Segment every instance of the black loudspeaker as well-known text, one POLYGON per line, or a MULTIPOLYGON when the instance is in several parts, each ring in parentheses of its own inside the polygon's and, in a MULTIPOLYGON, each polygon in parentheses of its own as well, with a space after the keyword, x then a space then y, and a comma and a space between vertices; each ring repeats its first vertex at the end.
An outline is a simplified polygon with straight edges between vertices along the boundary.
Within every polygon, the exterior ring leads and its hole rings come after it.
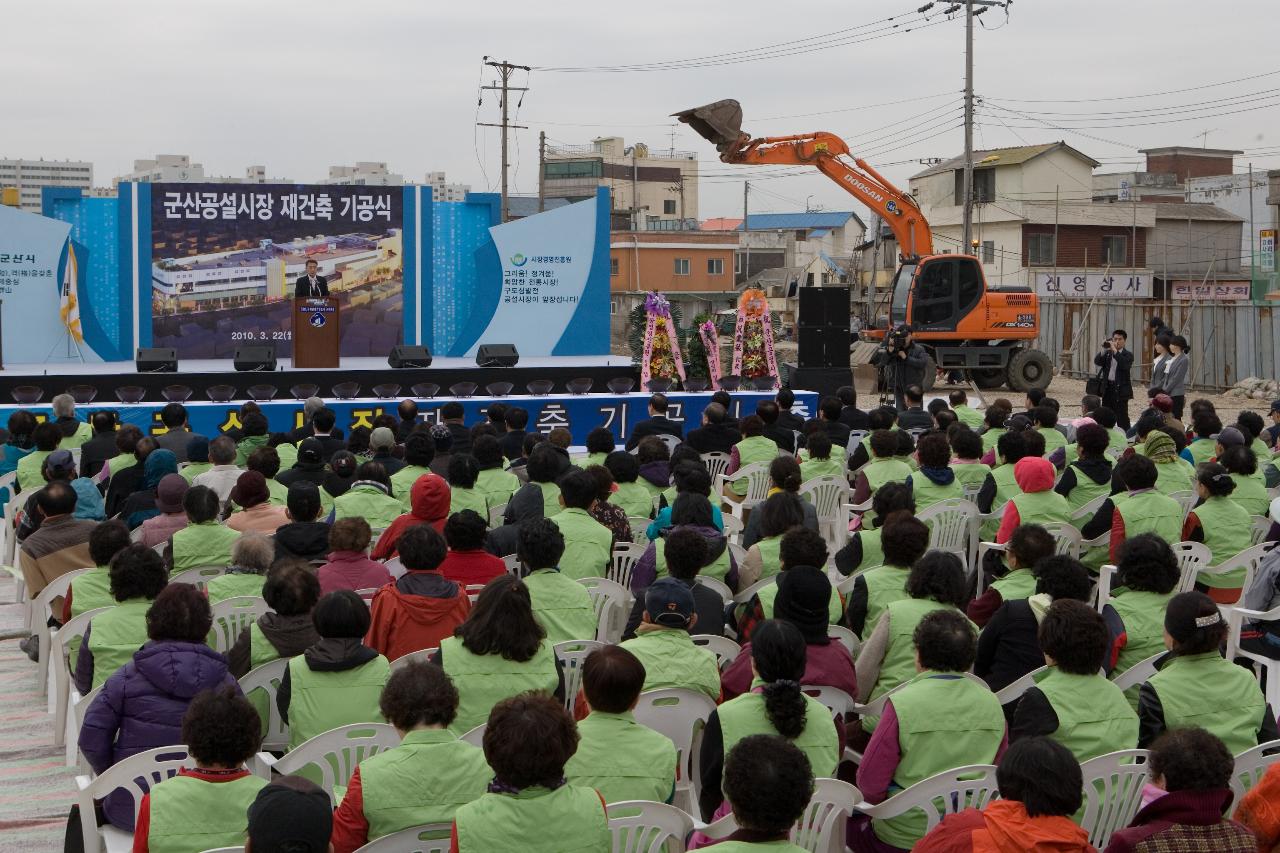
POLYGON ((274 371, 277 365, 274 345, 255 345, 238 346, 234 352, 233 364, 236 371, 274 371))
POLYGON ((819 327, 825 325, 823 296, 822 298, 822 289, 814 287, 798 287, 799 306, 797 320, 799 325, 805 327, 819 327))
POLYGON ((408 368, 423 368, 430 367, 432 360, 432 356, 428 348, 424 346, 397 345, 393 348, 388 357, 388 363, 390 367, 395 369, 408 368))
POLYGON ((179 365, 175 348, 140 348, 136 350, 135 358, 136 370, 140 373, 176 372, 179 365))
POLYGON ((799 366, 807 368, 825 367, 825 349, 822 329, 809 327, 798 330, 797 341, 797 360, 799 366))
POLYGON ((819 396, 833 396, 840 387, 852 385, 852 372, 849 366, 833 368, 808 368, 790 363, 782 363, 782 370, 785 377, 785 386, 795 390, 806 390, 818 392, 819 396))
POLYGON ((832 327, 841 326, 847 328, 850 310, 850 292, 848 286, 830 286, 824 287, 813 286, 799 288, 799 302, 798 325, 808 327, 832 327))
POLYGON ((476 364, 480 367, 514 367, 518 363, 519 357, 516 347, 512 344, 481 344, 478 349, 476 357, 476 364))
POLYGON ((824 367, 848 367, 849 363, 851 335, 846 327, 829 326, 821 330, 825 362, 824 367))

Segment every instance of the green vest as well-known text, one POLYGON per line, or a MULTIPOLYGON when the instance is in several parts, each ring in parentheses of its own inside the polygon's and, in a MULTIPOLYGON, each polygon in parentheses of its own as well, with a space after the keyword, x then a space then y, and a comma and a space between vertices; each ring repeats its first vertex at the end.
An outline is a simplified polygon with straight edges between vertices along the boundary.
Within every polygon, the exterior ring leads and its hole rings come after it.
POLYGON ((405 510, 400 501, 375 486, 358 484, 334 500, 334 521, 349 517, 363 517, 373 530, 386 530, 405 510))
POLYGON ((578 467, 584 468, 596 465, 604 466, 608 453, 600 452, 589 453, 584 457, 580 457, 573 460, 573 464, 578 467))
POLYGON ((733 840, 720 842, 714 845, 718 848, 717 853, 806 853, 805 848, 799 847, 788 841, 756 842, 747 842, 733 840))
MULTIPOLYGON (((778 587, 775 583, 762 587, 756 594, 765 619, 773 619, 774 604, 778 591, 778 587)), ((829 606, 828 611, 830 624, 837 624, 843 614, 840 596, 833 590, 829 600, 829 606)))
POLYGON ((1271 500, 1260 471, 1256 475, 1248 476, 1237 474, 1230 474, 1231 479, 1235 482, 1236 486, 1229 498, 1236 503, 1252 516, 1267 516, 1271 500))
MULTIPOLYGON (((751 464, 760 463, 768 464, 778 457, 779 449, 776 443, 771 439, 764 436, 752 436, 743 438, 736 446, 739 458, 740 468, 744 468, 751 464)), ((730 488, 733 493, 740 496, 746 496, 748 489, 748 479, 744 477, 732 481, 730 488)))
MULTIPOLYGON (((1006 725, 1002 709, 994 694, 984 686, 957 674, 943 674, 926 671, 917 675, 908 687, 893 695, 892 701, 898 722, 901 756, 889 789, 890 795, 943 771, 971 764, 992 764, 1005 734, 1006 725)), ((924 836, 926 825, 924 813, 917 809, 894 818, 873 821, 873 831, 880 841, 909 850, 924 836)))
MULTIPOLYGON (((1069 508, 1072 513, 1100 496, 1109 495, 1111 490, 1111 479, 1107 478, 1103 483, 1097 483, 1074 463, 1076 484, 1066 496, 1069 508)), ((1078 519, 1076 525, 1081 526, 1090 519, 1078 519)))
POLYGON ((981 435, 984 453, 991 450, 997 446, 1000 437, 1008 430, 1003 428, 993 428, 985 431, 981 435))
POLYGON ((1020 568, 1012 571, 1003 577, 990 583, 990 587, 1000 593, 1002 601, 1021 600, 1026 599, 1035 593, 1036 583, 1036 577, 1030 569, 1024 569, 1020 568))
MULTIPOLYGON (((262 631, 256 619, 249 627, 250 659, 250 671, 266 663, 279 659, 279 652, 262 631)), ((262 731, 266 732, 270 717, 270 705, 273 699, 264 689, 256 688, 244 695, 258 713, 261 723, 262 731)))
MULTIPOLYGON (((678 491, 673 484, 671 487, 661 492, 660 506, 673 508, 675 499, 678 495, 678 491)), ((716 506, 713 503, 713 508, 716 506)))
MULTIPOLYGON (((1252 518, 1245 510, 1228 497, 1211 497, 1193 510, 1200 521, 1205 544, 1211 552, 1211 565, 1216 566, 1250 546, 1252 533, 1252 518)), ((1242 567, 1223 575, 1198 574, 1197 581, 1209 587, 1232 589, 1241 588, 1246 570, 1242 567)))
POLYGON ((907 599, 905 585, 910 569, 886 565, 882 565, 870 569, 862 574, 867 587, 867 613, 863 631, 863 637, 869 636, 890 603, 907 599))
POLYGON ((883 564, 884 560, 881 535, 883 531, 879 528, 861 529, 858 533, 862 548, 862 559, 855 571, 859 568, 868 566, 872 567, 883 564))
POLYGON ((586 510, 571 507, 564 509, 553 519, 564 538, 565 550, 560 561, 560 570, 569 578, 576 580, 583 578, 604 576, 611 560, 613 539, 612 532, 593 518, 586 510))
POLYGON ((1129 440, 1127 436, 1123 431, 1117 428, 1108 430, 1108 453, 1117 458, 1129 445, 1129 440))
POLYGON ((1156 462, 1157 478, 1156 487, 1162 494, 1169 495, 1175 492, 1194 491, 1194 468, 1182 458, 1176 456, 1174 462, 1156 462))
POLYGON ((966 424, 972 429, 976 429, 984 423, 984 416, 965 403, 957 406, 953 407, 953 410, 960 422, 966 424))
POLYGON ((905 482, 912 473, 911 467, 906 463, 895 458, 877 458, 863 467, 861 473, 865 476, 872 494, 878 491, 880 487, 889 482, 905 482))
POLYGON ((641 632, 634 638, 623 642, 620 646, 636 656, 645 667, 646 673, 643 690, 682 688, 702 692, 713 700, 718 700, 721 694, 720 674, 715 654, 703 647, 695 645, 686 630, 677 629, 658 629, 641 632))
POLYGON ((1015 496, 1022 493, 1021 487, 1017 484, 1014 472, 1014 465, 1002 464, 992 469, 992 476, 996 489, 996 494, 992 504, 993 510, 999 507, 1015 496))
POLYGON ((200 566, 230 566, 232 546, 240 536, 238 532, 222 525, 215 520, 199 524, 191 524, 173 534, 171 539, 172 545, 173 574, 200 566))
MULTIPOLYGON (((730 552, 726 546, 710 565, 705 566, 699 570, 699 575, 725 581, 730 569, 730 552)), ((665 555, 665 540, 662 536, 653 542, 655 553, 655 564, 658 578, 669 574, 665 555)))
POLYGON ((73 618, 90 610, 114 606, 118 603, 110 591, 110 583, 109 568, 100 566, 74 578, 71 582, 71 614, 73 618))
POLYGON ((296 445, 285 442, 283 442, 275 446, 280 462, 280 466, 279 471, 286 471, 293 467, 297 462, 298 450, 296 445))
POLYGON ((92 688, 99 687, 122 666, 131 661, 133 656, 148 640, 146 613, 152 603, 151 599, 135 598, 120 603, 92 619, 89 644, 94 666, 92 688))
POLYGON ((264 575, 237 572, 233 574, 225 574, 211 579, 206 585, 208 597, 210 604, 215 604, 227 599, 237 597, 261 597, 265 581, 264 575))
POLYGON ((237 452, 236 465, 243 468, 247 463, 248 458, 252 453, 261 448, 266 446, 269 438, 266 434, 261 436, 251 436, 245 437, 238 443, 236 448, 237 452))
MULTIPOLYGON (((208 471, 213 467, 212 463, 206 462, 201 463, 190 463, 180 468, 179 473, 190 485, 197 476, 208 471)), ((112 476, 119 471, 116 466, 118 460, 120 460, 120 464, 127 465, 127 460, 133 458, 131 454, 128 456, 117 456, 108 463, 111 468, 112 476)))
POLYGON ((550 518, 556 516, 561 512, 563 508, 560 502, 560 490, 558 484, 553 483, 536 483, 542 493, 543 499, 543 510, 545 518, 550 518))
MULTIPOLYGON (((1114 680, 1141 661, 1164 651, 1163 632, 1164 615, 1169 600, 1176 594, 1176 590, 1165 594, 1148 591, 1126 589, 1122 587, 1113 593, 1109 603, 1120 617, 1123 623, 1126 640, 1110 677, 1114 680)), ((1132 708, 1137 709, 1139 692, 1137 685, 1125 693, 1132 708)))
POLYGON ((473 488, 451 487, 451 497, 449 513, 453 514, 465 509, 471 509, 487 522, 489 508, 485 494, 477 489, 473 488))
POLYGON ((431 473, 428 467, 412 465, 406 465, 390 477, 392 488, 392 496, 398 500, 405 507, 409 507, 411 503, 411 493, 412 487, 421 476, 431 473))
POLYGON ((1193 460, 1192 464, 1197 467, 1202 464, 1209 461, 1216 456, 1216 441, 1211 438, 1197 438, 1188 443, 1186 450, 1191 454, 1193 460))
POLYGON ((595 710, 577 724, 580 739, 577 749, 565 766, 565 777, 572 784, 597 790, 607 803, 635 800, 669 802, 676 782, 677 756, 674 744, 665 736, 636 722, 632 712, 611 713, 595 710))
POLYGON ((822 477, 831 476, 843 478, 846 471, 844 463, 839 459, 829 456, 823 459, 808 459, 800 465, 802 482, 806 482, 822 477))
POLYGON ((93 428, 86 422, 79 422, 75 431, 71 436, 63 436, 59 444, 59 448, 69 450, 82 447, 88 441, 93 437, 93 428))
POLYGON ((761 567, 760 580, 777 575, 780 570, 780 548, 782 535, 771 537, 765 537, 756 542, 753 547, 757 548, 761 556, 761 567))
MULTIPOLYGON (((798 737, 790 741, 808 757, 815 778, 832 777, 841 758, 837 733, 829 709, 811 696, 802 694, 806 703, 805 725, 798 737)), ((735 745, 748 736, 760 734, 778 736, 778 732, 768 718, 763 695, 753 689, 764 685, 761 680, 754 678, 751 691, 726 702, 717 709, 723 739, 723 753, 726 757, 735 745)))
POLYGON ((458 715, 449 729, 459 736, 486 722, 493 707, 501 700, 529 690, 540 690, 551 694, 556 690, 559 680, 555 659, 550 644, 543 642, 531 660, 520 662, 506 659, 499 654, 477 655, 465 648, 459 637, 450 637, 441 641, 440 648, 443 668, 452 679, 460 694, 458 715))
POLYGON ((1043 524, 1055 522, 1067 522, 1070 518, 1070 508, 1066 498, 1050 490, 1040 492, 1020 493, 1010 498, 1019 512, 1020 524, 1043 524))
POLYGON ((648 489, 638 482, 617 483, 617 489, 610 495, 608 502, 621 507, 628 517, 650 518, 653 514, 653 498, 648 489))
POLYGON ((1155 533, 1172 545, 1181 540, 1182 520, 1182 510, 1177 501, 1155 490, 1147 490, 1130 494, 1122 500, 1114 501, 1115 508, 1120 514, 1125 524, 1125 537, 1130 538, 1145 533, 1155 533))
POLYGON ((555 569, 540 569, 532 572, 525 579, 535 617, 545 630, 547 642, 552 645, 571 640, 594 640, 596 636, 597 620, 590 596, 586 587, 555 569))
POLYGON ((1107 753, 1136 748, 1138 739, 1138 717, 1119 688, 1099 674, 1079 675, 1066 673, 1051 666, 1044 677, 1037 681, 1037 686, 1049 701, 1058 719, 1058 729, 1049 736, 1068 748, 1080 763, 1107 753))
POLYGON ((454 828, 459 853, 489 853, 516 848, 525 853, 606 853, 612 849, 612 838, 603 804, 598 793, 594 789, 566 784, 554 790, 539 787, 527 788, 516 794, 486 794, 457 810, 454 828))
MULTIPOLYGON (((17 461, 16 471, 17 475, 16 479, 21 492, 29 492, 42 488, 45 482, 42 471, 44 462, 53 451, 42 451, 34 450, 17 461)), ((136 458, 131 454, 124 458, 129 459, 128 466, 136 464, 136 458)))
POLYGON ((1261 438, 1255 438, 1249 447, 1257 460, 1259 472, 1261 469, 1262 465, 1270 460, 1272 456, 1272 451, 1261 438))
POLYGON ((990 467, 982 463, 960 463, 952 462, 950 466, 955 476, 956 480, 962 487, 967 486, 981 487, 984 483, 987 476, 991 471, 990 467))
POLYGON ((1067 441, 1062 432, 1053 427, 1037 427, 1036 431, 1045 438, 1045 456, 1052 454, 1055 450, 1063 448, 1067 445, 1067 441))
POLYGON ((267 780, 251 775, 225 782, 209 782, 192 776, 176 775, 154 786, 150 791, 147 848, 151 853, 185 853, 244 844, 247 825, 247 811, 261 789, 268 784, 267 780))
POLYGON ((379 708, 380 694, 390 674, 389 664, 385 656, 379 655, 367 663, 349 670, 316 672, 309 667, 302 656, 291 658, 288 667, 291 684, 291 700, 289 710, 290 750, 316 735, 344 725, 384 721, 379 708))
POLYGON ((380 752, 360 762, 359 769, 363 800, 363 814, 369 824, 367 837, 369 841, 415 826, 426 824, 452 822, 457 808, 484 795, 493 775, 480 748, 458 739, 447 730, 415 730, 407 733, 398 747, 380 752))
POLYGON ((963 488, 958 479, 953 478, 949 484, 939 485, 923 474, 917 472, 911 475, 911 486, 917 512, 943 500, 958 498, 963 498, 963 488))
POLYGON ((287 507, 288 487, 274 479, 267 479, 267 484, 270 497, 268 502, 272 505, 277 506, 287 507))
POLYGON ((1199 726, 1220 738, 1233 756, 1258 745, 1258 734, 1266 707, 1266 701, 1254 675, 1248 670, 1224 659, 1217 651, 1196 655, 1176 656, 1148 680, 1162 706, 1166 729, 1199 726))
MULTIPOLYGON (((889 617, 889 636, 877 680, 869 697, 875 699, 897 686, 911 680, 916 674, 913 636, 916 626, 925 616, 934 611, 950 609, 961 612, 951 606, 929 599, 904 598, 887 604, 885 609, 889 617)), ((878 718, 864 718, 863 728, 869 732, 878 721, 878 718), (867 720, 871 720, 871 727, 868 726, 867 720)))
POLYGON ((488 506, 501 506, 508 503, 513 495, 521 486, 518 476, 499 468, 481 469, 477 478, 475 488, 484 493, 488 506))

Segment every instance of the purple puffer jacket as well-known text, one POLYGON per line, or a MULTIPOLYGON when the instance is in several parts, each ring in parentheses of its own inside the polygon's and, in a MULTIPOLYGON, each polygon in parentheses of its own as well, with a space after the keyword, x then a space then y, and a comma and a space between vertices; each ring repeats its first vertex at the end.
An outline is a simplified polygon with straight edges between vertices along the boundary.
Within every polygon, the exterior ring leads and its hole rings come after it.
MULTIPOLYGON (((110 676, 86 713, 79 737, 79 746, 95 773, 99 775, 121 759, 152 748, 183 743, 181 735, 182 719, 192 698, 202 691, 223 686, 234 686, 239 693, 238 682, 229 674, 227 659, 204 644, 166 641, 149 642, 133 655, 133 659, 110 676)), ((134 828, 132 798, 126 791, 116 791, 105 799, 104 812, 112 825, 130 831, 134 828)))
POLYGON ((671 484, 670 465, 667 460, 650 462, 640 466, 639 476, 655 487, 666 490, 671 484))

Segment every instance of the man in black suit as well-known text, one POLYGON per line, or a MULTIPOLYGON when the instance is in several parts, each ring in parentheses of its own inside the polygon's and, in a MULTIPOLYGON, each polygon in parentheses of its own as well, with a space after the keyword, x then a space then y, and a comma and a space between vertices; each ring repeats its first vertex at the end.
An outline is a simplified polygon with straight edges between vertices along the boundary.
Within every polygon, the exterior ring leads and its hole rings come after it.
MULTIPOLYGON (((779 412, 776 422, 779 427, 789 431, 802 431, 805 421, 803 417, 792 412, 792 408, 794 404, 794 394, 791 389, 783 388, 777 392, 775 399, 779 412)), ((758 406, 756 413, 760 414, 758 406)), ((768 418, 765 425, 769 424, 768 418)))
POLYGON ((656 393, 651 396, 648 406, 649 419, 641 421, 635 424, 632 434, 626 442, 625 449, 629 451, 635 448, 643 438, 652 435, 664 434, 673 436, 678 439, 683 439, 683 434, 681 426, 667 417, 668 407, 668 401, 664 394, 656 393))
POLYGON ((320 442, 322 450, 322 459, 327 462, 336 452, 345 449, 345 443, 341 437, 335 435, 336 413, 325 406, 316 411, 311 421, 312 437, 320 442))
MULTIPOLYGON (((796 433, 799 432, 799 427, 795 430, 785 427, 781 424, 781 410, 778 401, 763 400, 757 403, 756 413, 764 423, 764 436, 774 441, 780 449, 791 453, 795 452, 796 433)), ((800 419, 800 428, 805 424, 800 419)), ((788 389, 784 393, 791 394, 788 389)))
POLYGON ((101 410, 93 413, 89 419, 94 431, 93 436, 81 447, 80 474, 91 478, 98 474, 106 461, 118 455, 119 451, 116 446, 117 429, 116 414, 113 410, 101 410))
POLYGON ((857 400, 855 389, 851 386, 843 386, 837 390, 836 396, 841 400, 842 406, 840 417, 841 422, 849 426, 851 430, 868 430, 868 420, 867 413, 857 408, 856 404, 857 400))
POLYGON ((329 296, 329 291, 326 278, 318 274, 318 263, 314 260, 307 260, 305 265, 306 273, 297 279, 295 286, 295 298, 315 298, 329 296))
POLYGON ((923 389, 918 385, 913 384, 906 387, 902 392, 906 408, 899 412, 898 419, 898 425, 902 430, 921 429, 932 429, 934 425, 933 417, 923 406, 923 389))
POLYGON ((1124 329, 1116 329, 1109 342, 1104 342, 1100 350, 1094 359, 1094 364, 1099 367, 1103 386, 1102 402, 1104 407, 1109 408, 1115 413, 1118 427, 1127 432, 1131 427, 1128 406, 1133 394, 1130 374, 1134 358, 1132 353, 1126 349, 1127 333, 1124 329))
POLYGON ((840 413, 842 409, 841 401, 837 397, 827 396, 820 401, 818 417, 805 423, 805 432, 815 428, 822 428, 831 439, 833 447, 840 448, 846 447, 850 431, 849 427, 840 421, 840 413))
POLYGON ((728 454, 743 437, 736 427, 725 426, 726 413, 724 407, 716 403, 711 403, 703 410, 703 425, 689 432, 686 443, 702 454, 717 452, 728 454))
POLYGON ((452 453, 456 455, 469 454, 471 450, 471 430, 464 425, 464 408, 462 404, 453 400, 441 407, 440 412, 442 421, 449 431, 452 437, 452 453))

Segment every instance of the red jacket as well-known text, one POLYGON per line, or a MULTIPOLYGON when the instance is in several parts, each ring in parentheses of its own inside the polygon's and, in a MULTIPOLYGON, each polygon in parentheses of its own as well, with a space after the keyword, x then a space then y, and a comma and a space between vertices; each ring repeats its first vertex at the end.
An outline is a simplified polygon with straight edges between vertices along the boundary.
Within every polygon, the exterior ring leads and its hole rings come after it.
POLYGON ((383 532, 371 554, 374 560, 385 560, 396 555, 396 543, 405 530, 414 525, 428 523, 441 532, 448 516, 451 500, 451 491, 445 479, 433 474, 424 474, 411 486, 411 512, 401 515, 383 532))
POLYGON ((486 584, 493 579, 507 573, 505 561, 483 550, 465 551, 451 550, 439 567, 441 574, 447 579, 465 585, 486 584))
POLYGON ((470 601, 463 588, 451 582, 454 594, 446 598, 402 592, 399 587, 403 584, 411 588, 416 576, 436 575, 439 580, 437 572, 408 572, 399 582, 388 584, 379 590, 371 605, 371 625, 364 643, 392 661, 411 652, 438 647, 442 639, 452 636, 455 628, 464 621, 470 610, 470 601))
POLYGON ((1096 849, 1089 843, 1087 833, 1067 817, 1029 817, 1022 802, 997 799, 992 801, 984 810, 968 809, 947 817, 913 848, 914 853, 1096 853, 1096 849))

